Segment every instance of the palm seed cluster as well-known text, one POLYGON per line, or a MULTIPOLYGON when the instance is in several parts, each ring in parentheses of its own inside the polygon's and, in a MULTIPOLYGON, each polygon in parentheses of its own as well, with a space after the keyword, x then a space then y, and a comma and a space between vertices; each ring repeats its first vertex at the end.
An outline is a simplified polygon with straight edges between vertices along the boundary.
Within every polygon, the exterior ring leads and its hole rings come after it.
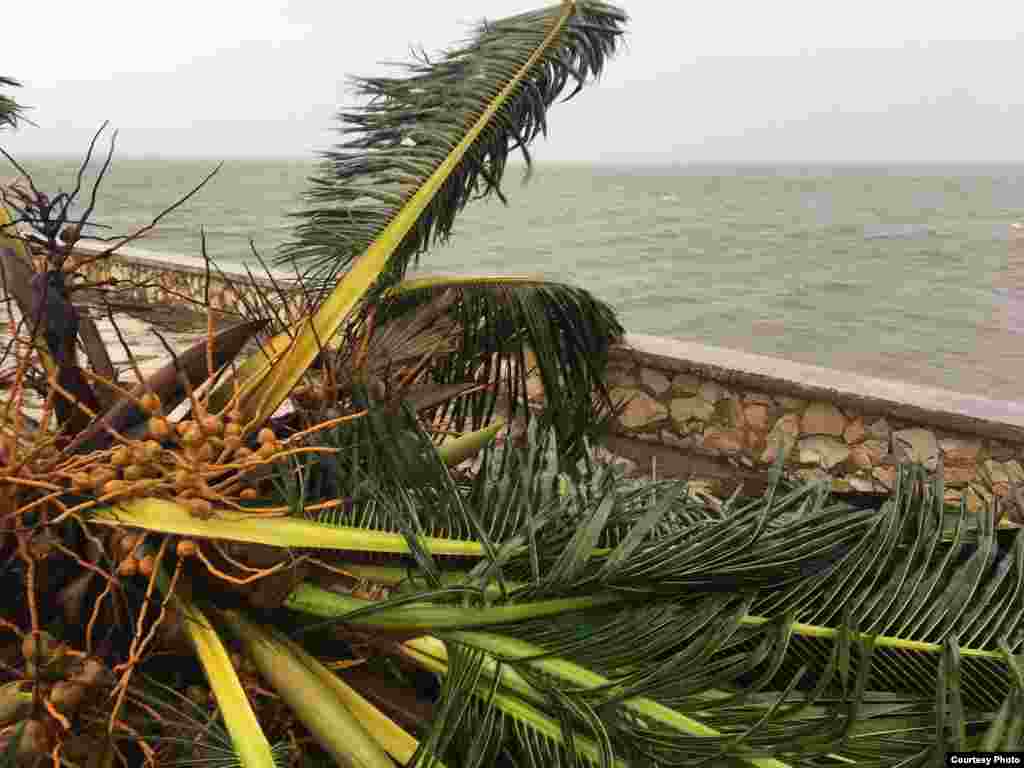
POLYGON ((200 415, 173 424, 163 411, 159 397, 151 392, 139 399, 139 406, 149 416, 144 437, 138 440, 122 439, 122 443, 109 451, 109 461, 101 463, 90 457, 82 464, 93 465, 90 470, 69 472, 70 485, 76 491, 95 494, 102 501, 164 495, 186 505, 196 516, 209 516, 218 503, 238 508, 237 500, 252 501, 261 498, 258 469, 267 465, 284 449, 271 427, 264 427, 257 432, 255 449, 245 445, 245 426, 241 412, 236 409, 228 410, 224 417, 208 413, 200 406, 200 415))

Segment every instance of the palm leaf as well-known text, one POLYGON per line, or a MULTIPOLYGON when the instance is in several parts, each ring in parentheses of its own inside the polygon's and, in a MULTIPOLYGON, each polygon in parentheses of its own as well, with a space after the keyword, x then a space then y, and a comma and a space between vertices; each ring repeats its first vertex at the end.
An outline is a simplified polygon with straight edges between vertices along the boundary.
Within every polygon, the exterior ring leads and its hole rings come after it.
MULTIPOLYGON (((544 390, 543 424, 553 427, 566 466, 571 467, 584 453, 579 437, 600 435, 612 407, 603 383, 604 369, 610 345, 624 333, 611 308, 583 290, 559 282, 529 277, 463 276, 433 276, 407 280, 393 287, 376 307, 376 321, 384 338, 388 327, 448 296, 445 315, 455 325, 449 353, 438 355, 424 375, 431 382, 450 384, 470 380, 489 385, 486 389, 438 409, 431 416, 461 431, 467 423, 476 428, 490 420, 499 401, 505 400, 509 418, 520 412, 530 419, 526 376, 534 374, 544 390)), ((390 359, 389 350, 384 344, 373 348, 381 360, 390 359)))
MULTIPOLYGON (((576 764, 578 760, 589 766, 611 766, 625 768, 625 763, 614 758, 606 738, 600 741, 537 708, 534 704, 510 693, 509 689, 500 687, 501 677, 490 674, 491 680, 486 679, 488 659, 485 654, 455 646, 450 654, 443 644, 426 644, 422 640, 406 643, 402 649, 403 655, 422 668, 445 676, 445 687, 442 692, 443 705, 426 741, 440 748, 453 747, 465 757, 465 765, 482 767, 497 764, 497 755, 502 749, 503 736, 509 733, 515 736, 514 749, 523 753, 523 764, 556 767, 576 764)), ((410 765, 418 767, 430 765, 429 753, 423 751, 410 765)))
MULTIPOLYGON (((298 263, 312 261, 315 269, 306 276, 330 284, 344 269, 344 277, 294 335, 272 339, 265 353, 249 359, 239 370, 243 413, 261 422, 284 400, 323 347, 376 284, 386 285, 402 274, 412 255, 427 244, 430 232, 448 233, 454 216, 484 180, 489 190, 499 182, 511 140, 524 147, 544 128, 546 110, 571 76, 580 83, 599 72, 615 45, 625 15, 604 3, 566 1, 560 6, 483 26, 472 44, 435 65, 416 66, 409 79, 369 79, 361 81, 364 92, 375 98, 360 114, 342 116, 362 135, 329 157, 313 197, 324 205, 308 213, 306 226, 299 226, 299 242, 286 255, 298 263), (415 147, 402 144, 409 131, 415 147), (356 205, 367 198, 371 205, 356 205)), ((225 404, 234 388, 229 380, 214 395, 214 408, 225 404)))
POLYGON ((528 145, 547 129, 546 112, 571 79, 577 84, 573 96, 588 78, 598 76, 615 48, 627 16, 606 3, 583 0, 479 25, 473 40, 432 62, 426 59, 408 66, 407 78, 359 78, 354 81, 358 94, 369 101, 361 111, 340 114, 347 141, 328 153, 308 195, 311 209, 299 214, 298 240, 285 249, 280 260, 308 264, 307 274, 329 283, 358 260, 400 217, 408 221, 387 271, 393 278, 403 275, 410 260, 435 241, 447 239, 457 213, 472 199, 498 194, 509 151, 520 149, 529 163, 528 145))
POLYGON ((1020 657, 1024 552, 1017 531, 993 532, 991 512, 972 516, 944 507, 941 480, 929 480, 920 467, 901 467, 895 492, 880 508, 859 509, 833 499, 824 483, 774 488, 764 498, 728 501, 721 510, 699 510, 701 502, 667 486, 660 494, 622 492, 607 483, 553 495, 544 505, 543 536, 529 537, 530 515, 510 515, 519 525, 494 538, 506 589, 487 590, 490 554, 460 581, 425 589, 410 582, 393 598, 376 604, 300 586, 290 606, 369 630, 388 627, 423 632, 485 656, 483 678, 448 689, 454 704, 508 695, 562 724, 563 737, 598 716, 618 759, 656 765, 745 764, 764 759, 791 765, 936 765, 946 750, 1018 743, 1024 720, 1011 714, 1024 688, 1020 657))
MULTIPOLYGON (((13 128, 17 128, 20 119, 24 118, 25 107, 19 104, 7 95, 0 93, 0 130, 6 127, 13 128)), ((14 79, 9 77, 0 76, 0 87, 20 87, 21 83, 14 79)))

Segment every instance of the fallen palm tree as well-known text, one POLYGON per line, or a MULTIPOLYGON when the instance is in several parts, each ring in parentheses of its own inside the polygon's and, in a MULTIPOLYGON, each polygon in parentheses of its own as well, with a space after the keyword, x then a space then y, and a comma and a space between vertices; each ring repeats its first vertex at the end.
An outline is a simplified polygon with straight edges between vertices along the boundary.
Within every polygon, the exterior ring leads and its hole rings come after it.
POLYGON ((529 277, 405 277, 409 263, 452 230, 456 214, 475 196, 500 193, 507 155, 536 139, 557 96, 597 75, 616 46, 626 16, 604 3, 579 1, 482 25, 469 43, 400 77, 359 80, 369 105, 343 117, 349 139, 325 156, 292 243, 279 257, 298 268, 303 298, 298 310, 269 291, 231 327, 209 330, 155 373, 113 371, 81 331, 92 317, 74 299, 82 280, 71 255, 93 209, 75 210, 81 186, 49 198, 29 183, 0 214, 37 231, 39 244, 28 245, 7 225, 2 268, 7 292, 22 309, 8 352, 11 381, 0 422, 0 559, 6 598, 0 616, 5 687, 0 690, 0 760, 10 764, 180 764, 418 766, 579 765, 931 766, 951 749, 1017 748, 1024 723, 1020 663, 1024 547, 1016 530, 996 531, 990 517, 944 506, 942 489, 919 468, 901 468, 895 492, 882 503, 855 506, 817 484, 788 485, 781 480, 782 452, 771 486, 755 498, 710 499, 680 482, 636 482, 592 461, 588 446, 612 411, 602 380, 606 350, 622 331, 611 309, 579 288, 529 277), (545 409, 529 412, 525 380, 534 374, 544 386, 545 409), (21 407, 33 389, 42 405, 31 422, 21 407))

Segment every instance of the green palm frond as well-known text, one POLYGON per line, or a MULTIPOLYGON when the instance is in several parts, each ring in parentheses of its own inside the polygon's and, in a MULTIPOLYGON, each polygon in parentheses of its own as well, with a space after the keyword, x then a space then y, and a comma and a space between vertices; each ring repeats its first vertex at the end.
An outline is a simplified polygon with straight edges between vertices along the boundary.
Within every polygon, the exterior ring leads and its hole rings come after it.
POLYGON ((375 308, 382 343, 372 347, 374 359, 385 365, 392 357, 387 328, 424 309, 434 307, 440 298, 447 298, 444 316, 453 327, 447 354, 438 354, 423 374, 423 380, 435 384, 454 384, 468 381, 487 385, 487 389, 451 401, 429 415, 456 430, 480 427, 491 418, 498 403, 504 401, 509 419, 518 413, 530 418, 526 376, 532 373, 542 385, 545 397, 541 422, 554 428, 560 453, 571 467, 584 453, 581 436, 597 437, 611 412, 611 404, 602 379, 610 345, 625 332, 610 307, 583 290, 559 282, 527 277, 462 276, 458 277, 423 277, 398 284, 375 308))
POLYGON ((299 322, 294 333, 279 334, 240 366, 236 373, 211 394, 211 409, 219 411, 236 391, 239 409, 250 423, 264 423, 289 395, 325 345, 330 342, 358 308, 403 274, 412 256, 426 246, 431 231, 446 233, 456 212, 484 180, 489 189, 498 183, 511 140, 525 146, 544 125, 544 112, 571 77, 581 83, 598 72, 614 49, 625 15, 599 2, 565 0, 561 6, 484 26, 471 46, 407 80, 379 79, 362 81, 365 90, 376 97, 352 120, 360 137, 342 146, 332 163, 330 159, 313 195, 321 205, 305 214, 307 222, 299 227, 298 241, 280 257, 295 262, 300 275, 313 290, 314 312, 299 322), (297 265, 312 262, 303 272, 297 265))
MULTIPOLYGON (((881 507, 861 509, 832 497, 826 484, 776 485, 763 498, 743 501, 735 497, 720 510, 705 509, 678 484, 660 486, 658 494, 618 490, 613 479, 590 487, 571 483, 523 512, 512 511, 548 482, 535 482, 521 462, 502 490, 470 492, 499 501, 514 525, 493 536, 498 558, 486 557, 457 583, 421 587, 410 582, 390 600, 376 603, 331 595, 304 584, 290 606, 366 629, 389 627, 432 634, 447 646, 486 657, 471 686, 456 675, 446 692, 480 723, 479 746, 543 741, 543 719, 561 723, 561 745, 574 734, 600 744, 606 732, 615 759, 638 765, 807 765, 937 765, 948 749, 1018 748, 1024 720, 1016 708, 1024 694, 1021 618, 1024 613, 1024 551, 1020 531, 994 531, 990 510, 976 516, 944 506, 941 480, 930 480, 921 467, 900 467, 896 491, 881 507), (511 737, 503 701, 515 701, 537 712, 535 733, 518 721, 511 737), (487 721, 506 730, 488 735, 483 717, 493 703, 503 713, 487 721), (504 589, 490 589, 494 571, 506 580, 504 589)), ((572 764, 564 749, 552 764, 572 764)), ((591 753, 593 765, 611 763, 591 753)))
MULTIPOLYGON (((26 108, 5 94, 0 93, 0 130, 6 127, 13 128, 17 128, 20 121, 24 119, 24 113, 26 108)), ((0 76, 0 88, 6 88, 21 87, 21 83, 13 78, 0 76)))
POLYGON ((626 767, 623 762, 615 759, 613 750, 599 719, 591 709, 585 709, 583 718, 570 707, 565 707, 553 717, 531 703, 501 688, 499 675, 488 675, 488 658, 485 653, 453 644, 451 651, 438 658, 412 648, 405 648, 406 656, 425 669, 445 675, 441 697, 442 703, 421 748, 410 765, 420 768, 430 765, 430 753, 423 748, 428 742, 437 751, 447 750, 463 757, 462 765, 476 767, 503 764, 558 767, 573 765, 626 767))
POLYGON ((502 197, 500 186, 509 152, 520 149, 529 162, 528 146, 538 134, 547 132, 546 111, 571 81, 576 86, 570 97, 590 78, 598 76, 615 48, 627 16, 620 10, 600 2, 580 0, 480 25, 473 39, 434 62, 427 59, 408 66, 408 77, 356 78, 356 92, 368 102, 361 110, 339 114, 347 140, 328 153, 308 195, 309 209, 301 213, 295 242, 286 247, 279 260, 303 263, 308 278, 328 284, 357 259, 460 142, 507 85, 513 88, 396 249, 384 282, 390 283, 404 274, 408 263, 435 241, 446 239, 451 231, 455 215, 472 199, 493 194, 502 197))

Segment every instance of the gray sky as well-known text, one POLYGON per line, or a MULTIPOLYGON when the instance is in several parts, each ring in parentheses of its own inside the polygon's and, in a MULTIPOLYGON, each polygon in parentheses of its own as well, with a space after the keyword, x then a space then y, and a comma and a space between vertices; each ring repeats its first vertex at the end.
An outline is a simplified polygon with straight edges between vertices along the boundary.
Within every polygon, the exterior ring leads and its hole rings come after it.
MULTIPOLYGON (((626 49, 611 63, 603 79, 570 103, 553 107, 550 139, 537 147, 536 157, 549 161, 614 162, 1024 162, 1024 2, 867 0, 855 3, 785 0, 774 2, 627 0, 620 3, 631 15, 626 49)), ((80 153, 103 118, 119 129, 118 155, 310 155, 331 145, 334 111, 351 100, 344 76, 384 73, 383 61, 407 60, 410 43, 432 51, 463 39, 480 15, 497 18, 548 4, 543 0, 449 0, 382 2, 179 0, 171 4, 129 0, 76 3, 60 0, 46 5, 45 13, 60 18, 41 34, 27 32, 33 11, 22 2, 26 34, 4 35, 1 72, 26 82, 16 98, 36 108, 29 115, 39 126, 3 136, 4 147, 16 154, 80 153)))

